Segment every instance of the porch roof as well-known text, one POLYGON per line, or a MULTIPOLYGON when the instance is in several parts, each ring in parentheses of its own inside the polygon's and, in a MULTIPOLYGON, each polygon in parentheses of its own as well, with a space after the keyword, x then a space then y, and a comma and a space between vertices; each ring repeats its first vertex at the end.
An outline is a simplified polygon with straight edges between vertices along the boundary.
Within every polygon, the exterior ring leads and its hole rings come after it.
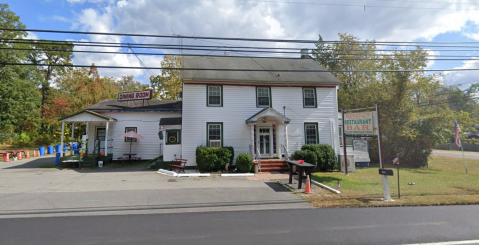
POLYGON ((84 110, 77 113, 67 116, 63 118, 59 119, 59 121, 64 122, 91 122, 112 121, 116 121, 116 119, 90 110, 84 110))
POLYGON ((182 117, 176 117, 174 118, 161 118, 160 121, 160 126, 177 125, 182 125, 182 117))
POLYGON ((265 108, 255 114, 251 117, 246 120, 246 124, 256 124, 259 118, 260 119, 262 117, 269 116, 281 118, 281 119, 284 123, 285 124, 289 124, 291 120, 287 117, 280 113, 274 109, 270 107, 271 108, 265 108))

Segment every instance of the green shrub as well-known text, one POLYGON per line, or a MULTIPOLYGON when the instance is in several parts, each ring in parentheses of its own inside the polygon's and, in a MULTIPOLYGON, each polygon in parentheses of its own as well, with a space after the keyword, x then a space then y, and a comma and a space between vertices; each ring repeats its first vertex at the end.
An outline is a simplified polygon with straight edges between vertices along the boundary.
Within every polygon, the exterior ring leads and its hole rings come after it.
POLYGON ((243 154, 239 154, 236 159, 236 168, 241 171, 246 172, 250 172, 254 164, 252 156, 248 154, 244 153, 243 154))
POLYGON ((297 150, 292 154, 291 158, 295 160, 304 160, 305 162, 313 164, 317 166, 317 159, 316 155, 313 151, 307 150, 297 150))
POLYGON ((198 146, 196 150, 196 156, 197 168, 202 172, 223 170, 227 164, 230 164, 231 160, 234 155, 234 151, 232 147, 225 147, 217 148, 202 146, 198 146))
POLYGON ((230 151, 231 155, 230 160, 228 166, 229 164, 229 166, 233 164, 234 156, 235 156, 234 152, 234 148, 231 146, 224 146, 226 147, 222 147, 228 149, 230 151))
POLYGON ((297 151, 293 153, 292 158, 296 160, 303 160, 307 162, 315 165, 317 170, 322 171, 331 171, 337 168, 337 157, 334 151, 330 145, 326 144, 307 144, 302 146, 301 150, 297 151))

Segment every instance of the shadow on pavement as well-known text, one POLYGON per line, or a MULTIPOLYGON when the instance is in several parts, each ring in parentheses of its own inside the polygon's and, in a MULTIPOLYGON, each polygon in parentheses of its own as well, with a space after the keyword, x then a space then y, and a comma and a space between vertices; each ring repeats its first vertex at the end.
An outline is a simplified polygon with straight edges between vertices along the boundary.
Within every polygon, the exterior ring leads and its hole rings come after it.
POLYGON ((266 186, 267 185, 276 192, 291 192, 291 191, 287 189, 287 188, 280 184, 275 182, 265 182, 266 186))

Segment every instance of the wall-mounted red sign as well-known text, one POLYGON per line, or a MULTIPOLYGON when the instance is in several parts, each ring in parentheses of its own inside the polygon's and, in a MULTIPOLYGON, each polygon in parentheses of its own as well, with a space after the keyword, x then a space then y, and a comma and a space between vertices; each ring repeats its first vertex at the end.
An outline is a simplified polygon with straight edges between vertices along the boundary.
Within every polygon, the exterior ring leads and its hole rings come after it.
POLYGON ((140 100, 151 100, 152 98, 152 90, 147 90, 143 91, 139 91, 129 92, 119 93, 118 96, 118 101, 140 100))

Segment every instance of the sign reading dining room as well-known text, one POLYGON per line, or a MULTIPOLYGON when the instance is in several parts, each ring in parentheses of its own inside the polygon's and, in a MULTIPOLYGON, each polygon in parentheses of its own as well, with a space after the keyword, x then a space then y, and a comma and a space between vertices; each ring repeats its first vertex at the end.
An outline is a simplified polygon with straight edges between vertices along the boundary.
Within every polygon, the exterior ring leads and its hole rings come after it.
POLYGON ((143 91, 126 92, 120 93, 118 95, 118 101, 140 100, 151 100, 152 98, 152 90, 145 90, 143 91))

